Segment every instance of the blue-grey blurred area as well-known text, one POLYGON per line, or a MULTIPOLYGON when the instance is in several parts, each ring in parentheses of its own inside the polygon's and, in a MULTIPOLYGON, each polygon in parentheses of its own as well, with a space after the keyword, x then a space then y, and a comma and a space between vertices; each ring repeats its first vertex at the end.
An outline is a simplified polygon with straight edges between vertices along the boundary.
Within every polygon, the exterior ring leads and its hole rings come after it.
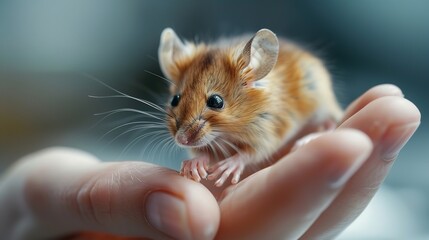
POLYGON ((406 97, 415 103, 422 112, 423 122, 415 136, 405 148, 386 181, 387 195, 373 202, 378 204, 366 225, 356 231, 356 239, 399 239, 403 236, 421 237, 429 232, 429 161, 427 161, 429 132, 425 117, 429 112, 429 1, 420 0, 358 1, 241 1, 155 0, 133 1, 87 0, 54 1, 40 0, 36 1, 0 1, 0 167, 4 168, 21 156, 48 146, 61 145, 84 149, 106 160, 130 159, 151 161, 163 165, 177 168, 185 153, 173 147, 162 147, 169 140, 162 132, 148 133, 142 138, 134 131, 122 135, 130 126, 110 131, 121 124, 136 121, 141 114, 121 113, 105 118, 93 114, 121 108, 132 108, 147 111, 151 109, 136 101, 119 98, 95 99, 87 96, 118 95, 114 91, 94 80, 94 77, 122 92, 162 104, 167 101, 168 84, 156 75, 161 75, 157 60, 158 37, 165 27, 172 27, 182 38, 201 41, 255 31, 267 27, 280 36, 285 36, 312 50, 325 61, 334 78, 339 97, 344 107, 370 87, 382 83, 393 83, 401 87, 406 97), (376 226, 375 221, 383 222, 377 230, 369 231, 365 226, 376 226))

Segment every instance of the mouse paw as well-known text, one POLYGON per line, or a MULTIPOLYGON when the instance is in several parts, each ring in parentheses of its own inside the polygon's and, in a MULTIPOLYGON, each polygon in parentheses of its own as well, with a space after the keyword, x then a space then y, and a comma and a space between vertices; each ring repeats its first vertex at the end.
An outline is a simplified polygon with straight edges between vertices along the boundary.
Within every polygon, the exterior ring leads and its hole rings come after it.
POLYGON ((188 160, 186 160, 182 162, 180 174, 185 177, 189 179, 193 179, 195 181, 200 183, 201 179, 206 179, 208 175, 207 170, 208 170, 209 162, 209 157, 205 156, 201 156, 188 160))
POLYGON ((234 184, 238 183, 245 166, 245 162, 242 157, 237 156, 239 155, 235 155, 233 156, 221 161, 210 167, 210 172, 213 172, 208 176, 208 180, 213 180, 217 178, 219 179, 215 182, 215 186, 220 187, 222 186, 231 174, 232 174, 232 176, 231 183, 234 184))

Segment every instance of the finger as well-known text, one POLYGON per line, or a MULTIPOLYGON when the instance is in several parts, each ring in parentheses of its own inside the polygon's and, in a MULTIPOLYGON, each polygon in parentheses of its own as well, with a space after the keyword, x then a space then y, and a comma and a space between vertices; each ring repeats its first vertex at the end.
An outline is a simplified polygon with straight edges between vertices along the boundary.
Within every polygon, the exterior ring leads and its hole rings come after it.
POLYGON ((305 136, 295 142, 294 146, 292 147, 291 151, 294 151, 300 147, 306 144, 307 144, 313 140, 321 136, 327 132, 316 132, 305 136))
MULTIPOLYGON (((367 104, 372 101, 378 98, 385 96, 403 96, 402 92, 397 86, 390 84, 382 84, 372 88, 366 92, 359 98, 352 103, 345 111, 343 119, 347 119, 361 109, 367 104)), ((298 140, 308 135, 318 131, 319 125, 310 124, 301 130, 285 145, 271 158, 271 161, 266 161, 261 163, 259 169, 265 168, 270 165, 274 162, 281 158, 292 150, 300 145, 296 146, 294 143, 298 140)), ((251 171, 250 173, 246 172, 242 175, 245 177, 249 175, 255 171, 251 171)), ((338 125, 342 124, 340 122, 338 125)))
POLYGON ((221 223, 218 234, 216 239, 295 239, 303 233, 338 193, 341 187, 366 159, 371 152, 372 146, 367 136, 355 130, 343 130, 336 132, 328 133, 303 146, 282 159, 272 166, 262 170, 248 177, 229 190, 229 194, 220 202, 221 212, 221 223))
POLYGON ((31 236, 39 235, 44 239, 81 231, 95 231, 112 233, 117 235, 147 237, 155 239, 164 239, 173 237, 177 239, 209 239, 213 237, 217 228, 219 220, 219 209, 216 201, 207 189, 196 183, 186 179, 173 171, 150 164, 137 162, 101 163, 86 154, 70 150, 59 149, 42 152, 30 158, 36 159, 23 186, 27 204, 32 213, 32 217, 37 220, 31 236))
POLYGON ((371 102, 364 107, 354 115, 345 121, 339 128, 353 128, 358 129, 366 133, 371 139, 375 147, 371 156, 368 160, 347 184, 341 193, 330 206, 311 227, 302 239, 312 239, 316 238, 328 239, 332 239, 348 226, 363 210, 367 205, 384 179, 391 167, 400 150, 416 130, 420 122, 420 114, 417 108, 409 101, 400 97, 382 97, 371 102))
POLYGON ((244 168, 244 166, 240 166, 234 171, 233 176, 231 182, 233 184, 237 184, 239 181, 244 168))
POLYGON ((185 160, 185 164, 183 169, 182 170, 184 173, 183 177, 184 176, 188 179, 193 179, 192 172, 191 173, 192 165, 191 167, 192 162, 191 160, 187 160, 186 162, 185 160))
POLYGON ((223 185, 230 175, 235 169, 233 168, 227 168, 222 174, 220 178, 215 182, 215 186, 220 187, 223 185))
POLYGON ((215 179, 223 173, 227 168, 227 166, 226 161, 221 161, 215 164, 215 165, 211 167, 210 171, 214 171, 208 175, 208 180, 213 180, 215 179))
POLYGON ((201 178, 198 171, 198 161, 192 161, 191 164, 191 171, 192 179, 196 181, 196 182, 200 182, 201 180, 201 178))
MULTIPOLYGON (((368 103, 372 101, 377 98, 385 96, 403 96, 402 92, 397 86, 390 84, 382 84, 372 88, 362 95, 359 99, 355 101, 346 109, 344 119, 348 118, 362 108, 368 103)), ((270 161, 264 161, 259 163, 257 167, 250 169, 249 167, 242 175, 242 179, 253 173, 257 170, 267 167, 275 162, 279 159, 286 155, 291 151, 296 149, 299 145, 295 144, 296 141, 303 138, 308 135, 319 131, 320 125, 308 124, 296 134, 270 158, 270 161)), ((331 126, 326 128, 331 129, 331 126)), ((342 124, 340 122, 338 125, 342 124)))
POLYGON ((180 171, 180 175, 185 176, 185 171, 184 170, 186 166, 187 162, 186 160, 184 161, 182 161, 181 164, 180 171))
POLYGON ((206 179, 208 174, 205 167, 206 165, 206 163, 204 162, 199 164, 198 165, 198 172, 201 177, 201 178, 206 179))
POLYGON ((369 90, 349 105, 349 106, 345 111, 344 118, 343 116, 343 121, 349 118, 363 108, 369 103, 379 98, 387 96, 392 96, 403 97, 403 94, 400 88, 392 84, 382 84, 374 87, 369 90))

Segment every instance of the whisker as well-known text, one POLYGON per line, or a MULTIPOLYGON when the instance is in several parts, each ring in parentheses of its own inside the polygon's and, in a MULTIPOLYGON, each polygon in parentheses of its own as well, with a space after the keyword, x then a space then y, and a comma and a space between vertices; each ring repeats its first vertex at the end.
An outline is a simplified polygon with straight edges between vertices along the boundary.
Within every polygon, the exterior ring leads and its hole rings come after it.
POLYGON ((147 57, 151 60, 155 61, 157 64, 159 62, 158 59, 151 55, 146 55, 146 57, 147 57))
POLYGON ((165 109, 159 106, 158 105, 147 100, 141 99, 136 98, 128 96, 129 95, 110 95, 102 96, 88 95, 88 97, 98 99, 116 98, 130 98, 134 100, 136 100, 149 106, 165 114, 169 114, 165 111, 165 109))
MULTIPOLYGON (((96 128, 99 124, 111 116, 112 116, 117 113, 110 113, 104 116, 95 123, 92 127, 92 128, 96 128)), ((121 119, 120 122, 126 121, 130 121, 135 119, 143 117, 140 115, 137 116, 130 116, 125 119, 121 119)), ((119 121, 115 121, 113 122, 112 122, 108 125, 116 125, 117 122, 119 122, 119 121)), ((94 115, 96 115, 95 113, 94 115)))
POLYGON ((154 115, 155 113, 148 112, 140 110, 129 108, 120 108, 122 109, 117 109, 104 112, 98 113, 93 114, 96 116, 103 115, 109 116, 113 115, 117 113, 128 112, 132 112, 137 113, 154 118, 162 121, 165 122, 166 120, 154 115))
MULTIPOLYGON (((136 144, 143 139, 149 136, 160 133, 161 132, 162 134, 162 131, 160 130, 156 131, 154 131, 152 132, 146 133, 140 136, 135 138, 134 140, 127 144, 123 151, 121 152, 121 156, 123 156, 127 152, 136 144)), ((149 145, 144 146, 146 147, 149 145)))
MULTIPOLYGON (((134 127, 129 129, 123 132, 111 140, 109 141, 107 145, 110 145, 115 141, 122 136, 126 134, 137 130, 148 129, 151 127, 143 126, 136 126, 134 127)), ((165 128, 164 131, 167 131, 165 128)), ((160 131, 159 129, 158 131, 160 131)))
POLYGON ((179 159, 178 158, 177 155, 180 151, 181 149, 176 143, 173 138, 169 138, 166 144, 167 145, 167 149, 171 149, 167 152, 169 152, 169 158, 175 160, 179 159))
POLYGON ((212 151, 214 159, 217 161, 221 160, 220 159, 217 152, 216 148, 212 145, 212 142, 210 142, 209 141, 208 146, 210 150, 211 151, 212 151))
POLYGON ((166 146, 166 142, 171 141, 169 140, 173 138, 170 136, 170 134, 167 135, 163 135, 168 137, 166 138, 165 138, 159 142, 158 143, 157 145, 162 145, 161 150, 161 152, 163 152, 166 146))
POLYGON ((142 135, 141 135, 135 138, 129 143, 125 146, 125 147, 121 152, 119 158, 123 158, 123 157, 129 150, 134 144, 135 143, 136 143, 145 137, 146 134, 142 135))
MULTIPOLYGON (((146 116, 142 116, 138 114, 132 114, 131 112, 130 116, 124 117, 122 117, 116 120, 112 120, 105 124, 106 127, 112 126, 113 127, 118 125, 119 124, 135 121, 139 120, 146 119, 146 116)), ((154 120, 149 122, 152 123, 158 123, 162 124, 163 123, 158 121, 160 120, 154 119, 150 119, 150 118, 145 121, 154 120)))
POLYGON ((159 152, 164 153, 165 152, 167 156, 166 155, 167 159, 171 159, 172 154, 174 150, 173 148, 178 146, 175 144, 174 144, 174 140, 171 136, 171 134, 163 134, 164 139, 156 143, 153 144, 155 145, 154 148, 153 147, 152 152, 159 153, 159 152), (161 148, 160 151, 159 150, 159 148, 161 148), (173 142, 174 145, 172 145, 173 142))
POLYGON ((124 124, 121 124, 121 125, 114 128, 110 130, 104 134, 103 134, 99 140, 101 140, 108 135, 116 130, 117 130, 124 127, 131 125, 138 124, 143 124, 141 125, 146 126, 149 128, 165 128, 165 125, 161 123, 157 123, 146 121, 138 121, 134 122, 128 122, 124 124))
POLYGON ((169 148, 171 148, 173 150, 170 154, 169 152, 170 158, 173 154, 173 156, 177 156, 176 155, 180 150, 181 148, 178 146, 173 138, 170 138, 168 142, 169 148))
MULTIPOLYGON (((83 74, 83 75, 97 82, 111 90, 126 98, 130 98, 131 99, 140 102, 149 106, 162 112, 166 113, 166 111, 164 109, 157 105, 149 101, 142 99, 140 99, 124 93, 118 90, 103 82, 97 78, 91 75, 84 73, 83 74)), ((116 95, 115 95, 112 97, 120 97, 116 95)), ((97 98, 97 96, 89 96, 92 97, 97 98)), ((101 98, 103 97, 102 95, 101 98)))
POLYGON ((148 136, 155 134, 154 132, 146 132, 142 134, 135 138, 125 146, 125 147, 121 153, 121 156, 129 150, 136 144, 141 140, 144 138, 146 138, 148 136))
POLYGON ((157 135, 156 136, 149 141, 148 141, 146 145, 143 149, 144 150, 149 146, 155 144, 158 138, 166 136, 170 135, 169 134, 165 132, 155 131, 151 132, 154 133, 154 136, 156 132, 157 135))
MULTIPOLYGON (((212 140, 212 141, 216 146, 217 144, 217 146, 219 150, 223 155, 223 158, 227 158, 230 154, 216 139, 212 140)), ((221 160, 220 158, 219 160, 221 160)))
POLYGON ((152 75, 160 78, 166 81, 171 84, 172 84, 176 86, 176 84, 172 81, 169 79, 154 73, 147 70, 144 70, 145 72, 152 75))
POLYGON ((229 141, 225 139, 221 138, 218 138, 218 139, 226 144, 230 147, 236 152, 239 154, 243 153, 242 152, 238 147, 229 141))
MULTIPOLYGON (((137 98, 118 90, 102 81, 96 77, 86 73, 82 73, 83 76, 97 82, 98 83, 114 92, 112 95, 97 96, 93 95, 87 96, 96 99, 107 99, 122 98, 134 100, 157 111, 146 111, 130 108, 121 108, 94 114, 96 116, 103 116, 95 125, 96 126, 108 118, 112 119, 109 124, 115 124, 106 132, 100 137, 99 141, 108 137, 110 141, 106 145, 110 145, 128 133, 131 141, 126 144, 119 156, 122 156, 132 149, 134 150, 135 145, 147 138, 145 145, 141 151, 142 155, 147 153, 150 155, 154 155, 159 152, 163 152, 167 151, 169 155, 179 150, 166 126, 168 120, 166 117, 176 118, 175 114, 167 103, 159 104, 143 99, 137 98), (117 121, 113 115, 122 113, 127 113, 132 116, 126 116, 126 120, 117 121)), ((145 70, 145 72, 162 79, 171 84, 175 85, 175 83, 169 79, 152 72, 145 70)))
POLYGON ((141 154, 146 151, 146 150, 149 146, 153 146, 148 153, 148 155, 152 157, 156 156, 156 153, 163 153, 161 148, 161 151, 157 151, 155 150, 159 149, 160 145, 167 141, 171 138, 169 133, 165 134, 165 133, 163 134, 159 134, 150 141, 147 145, 147 147, 141 151, 141 154), (158 140, 159 139, 161 140, 158 140))

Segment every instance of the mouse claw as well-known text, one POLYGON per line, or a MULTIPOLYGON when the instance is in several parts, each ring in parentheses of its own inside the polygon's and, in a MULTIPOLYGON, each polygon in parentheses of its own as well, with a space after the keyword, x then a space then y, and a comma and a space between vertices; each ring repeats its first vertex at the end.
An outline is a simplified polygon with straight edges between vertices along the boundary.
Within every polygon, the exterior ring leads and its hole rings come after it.
POLYGON ((214 184, 215 186, 220 187, 223 185, 230 176, 232 174, 231 184, 235 184, 239 182, 240 178, 245 166, 245 162, 242 157, 240 157, 236 155, 221 161, 217 163, 209 169, 213 172, 208 176, 208 180, 214 180, 218 178, 214 184))
POLYGON ((231 181, 232 184, 237 184, 239 181, 242 173, 242 169, 241 171, 236 171, 234 172, 233 177, 231 181))
POLYGON ((209 158, 205 156, 201 156, 188 160, 186 160, 182 162, 180 174, 185 177, 189 179, 191 179, 199 183, 202 179, 206 179, 208 175, 207 171, 209 162, 209 158))

